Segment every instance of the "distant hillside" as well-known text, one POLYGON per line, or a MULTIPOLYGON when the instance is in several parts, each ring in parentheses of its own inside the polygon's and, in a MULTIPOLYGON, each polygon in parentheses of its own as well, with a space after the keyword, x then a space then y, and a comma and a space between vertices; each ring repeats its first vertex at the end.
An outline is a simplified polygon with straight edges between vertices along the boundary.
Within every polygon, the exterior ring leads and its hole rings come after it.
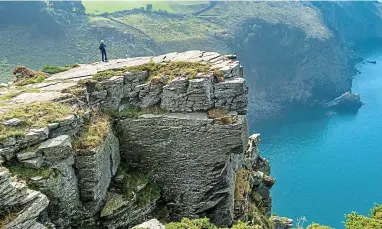
POLYGON ((40 68, 46 64, 62 65, 70 63, 86 63, 95 61, 100 59, 98 47, 101 38, 108 44, 108 50, 110 58, 122 58, 196 49, 237 54, 245 66, 245 75, 251 88, 250 93, 253 111, 256 116, 265 116, 283 108, 299 104, 308 105, 330 99, 351 88, 351 79, 355 72, 353 67, 357 56, 353 51, 360 47, 366 41, 382 38, 380 4, 371 2, 360 3, 354 2, 339 3, 333 2, 195 2, 141 2, 137 3, 123 2, 104 5, 106 2, 84 2, 83 6, 76 2, 59 2, 51 4, 23 2, 24 5, 8 5, 0 2, 0 11, 10 13, 1 20, 0 41, 0 80, 5 81, 10 79, 10 70, 13 66, 21 64, 33 68, 40 68), (22 11, 31 7, 35 9, 37 17, 29 16, 22 11))

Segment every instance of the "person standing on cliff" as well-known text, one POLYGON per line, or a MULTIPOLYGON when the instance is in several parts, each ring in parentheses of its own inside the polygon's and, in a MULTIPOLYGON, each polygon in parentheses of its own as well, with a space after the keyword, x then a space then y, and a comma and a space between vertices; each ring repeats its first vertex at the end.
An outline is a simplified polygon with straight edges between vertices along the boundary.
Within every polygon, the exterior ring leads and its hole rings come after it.
POLYGON ((102 39, 101 41, 101 45, 100 43, 99 49, 101 50, 102 62, 106 62, 108 61, 107 58, 106 49, 106 45, 102 39))

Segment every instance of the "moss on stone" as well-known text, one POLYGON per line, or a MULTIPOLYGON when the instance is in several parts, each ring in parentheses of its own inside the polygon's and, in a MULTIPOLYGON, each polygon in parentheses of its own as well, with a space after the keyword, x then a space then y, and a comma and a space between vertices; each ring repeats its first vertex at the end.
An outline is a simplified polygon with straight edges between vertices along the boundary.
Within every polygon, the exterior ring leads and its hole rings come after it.
POLYGON ((93 75, 93 79, 99 82, 101 82, 109 79, 115 76, 122 76, 123 74, 123 72, 122 71, 114 70, 107 70, 105 71, 99 72, 93 75))
POLYGON ((7 113, 0 113, 0 139, 4 139, 10 136, 17 136, 22 135, 27 133, 30 128, 39 128, 47 126, 50 123, 56 122, 65 118, 70 114, 76 114, 80 112, 69 106, 64 104, 53 102, 45 102, 43 103, 39 103, 16 105, 11 105, 7 106, 7 113), (5 126, 1 123, 13 118, 21 119, 20 125, 16 126, 5 126))
POLYGON ((79 137, 74 140, 73 144, 77 151, 81 152, 87 150, 94 148, 98 146, 105 140, 107 136, 110 131, 110 117, 103 113, 98 110, 93 110, 90 120, 83 128, 83 130, 80 134, 79 137))
POLYGON ((124 202, 123 196, 118 194, 113 194, 115 195, 112 195, 103 208, 101 212, 101 217, 104 217, 112 214, 121 207, 122 207, 125 201, 124 202))
POLYGON ((39 75, 29 78, 25 78, 21 80, 16 82, 15 85, 22 86, 28 85, 32 84, 41 83, 45 81, 46 77, 45 75, 39 75))
POLYGON ((33 169, 24 167, 22 165, 14 163, 6 166, 9 171, 12 175, 17 175, 18 178, 27 182, 27 184, 30 179, 30 178, 37 177, 47 178, 52 174, 53 170, 48 168, 33 169))
POLYGON ((11 223, 13 220, 17 218, 18 214, 18 212, 8 211, 2 211, 4 210, 0 211, 0 229, 6 228, 7 224, 11 223))
POLYGON ((150 203, 155 200, 159 199, 160 197, 161 190, 159 186, 149 179, 149 177, 145 174, 137 172, 133 172, 129 171, 126 167, 120 166, 116 176, 122 176, 123 178, 121 183, 117 185, 118 191, 119 189, 121 194, 128 200, 135 200, 138 206, 141 207, 146 205, 150 203))
POLYGON ((68 93, 79 97, 84 96, 84 90, 86 89, 84 89, 82 84, 78 84, 74 86, 69 88, 64 89, 60 92, 64 93, 68 93))

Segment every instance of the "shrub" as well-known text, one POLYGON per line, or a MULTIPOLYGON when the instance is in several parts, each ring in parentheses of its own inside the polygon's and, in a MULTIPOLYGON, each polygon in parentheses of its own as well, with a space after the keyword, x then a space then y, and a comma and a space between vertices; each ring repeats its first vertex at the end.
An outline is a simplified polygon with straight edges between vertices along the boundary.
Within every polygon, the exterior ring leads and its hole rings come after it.
POLYGON ((345 216, 347 220, 346 219, 345 225, 346 229, 378 229, 382 228, 382 205, 376 205, 372 210, 371 208, 371 213, 369 217, 361 215, 355 212, 350 213, 345 216))
POLYGON ((326 226, 320 225, 316 223, 313 223, 306 228, 307 229, 334 229, 328 226, 326 226))
POLYGON ((41 71, 45 73, 52 74, 54 74, 66 71, 72 68, 74 68, 72 67, 76 65, 68 66, 63 66, 65 67, 57 66, 49 65, 45 65, 42 69, 41 71))
MULTIPOLYGON (((218 227, 211 223, 209 219, 208 218, 194 219, 193 220, 186 218, 185 218, 180 221, 182 222, 175 222, 169 223, 166 225, 166 229, 224 229, 218 227)), ((258 229, 262 228, 257 225, 249 225, 246 223, 239 221, 239 222, 231 227, 233 229, 258 229)))

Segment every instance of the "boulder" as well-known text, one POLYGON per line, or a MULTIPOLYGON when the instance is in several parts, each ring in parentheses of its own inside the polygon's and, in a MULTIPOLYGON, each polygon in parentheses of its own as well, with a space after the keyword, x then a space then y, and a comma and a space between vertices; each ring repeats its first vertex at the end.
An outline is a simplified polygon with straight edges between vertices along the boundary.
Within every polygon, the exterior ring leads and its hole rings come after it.
POLYGON ((360 96, 359 94, 354 94, 350 92, 346 92, 332 101, 329 102, 324 105, 324 108, 328 109, 332 109, 340 111, 351 112, 357 111, 363 104, 361 101, 360 96))
POLYGON ((150 229, 165 229, 165 226, 162 224, 156 219, 152 219, 150 220, 145 222, 132 228, 133 229, 143 228, 150 229))

